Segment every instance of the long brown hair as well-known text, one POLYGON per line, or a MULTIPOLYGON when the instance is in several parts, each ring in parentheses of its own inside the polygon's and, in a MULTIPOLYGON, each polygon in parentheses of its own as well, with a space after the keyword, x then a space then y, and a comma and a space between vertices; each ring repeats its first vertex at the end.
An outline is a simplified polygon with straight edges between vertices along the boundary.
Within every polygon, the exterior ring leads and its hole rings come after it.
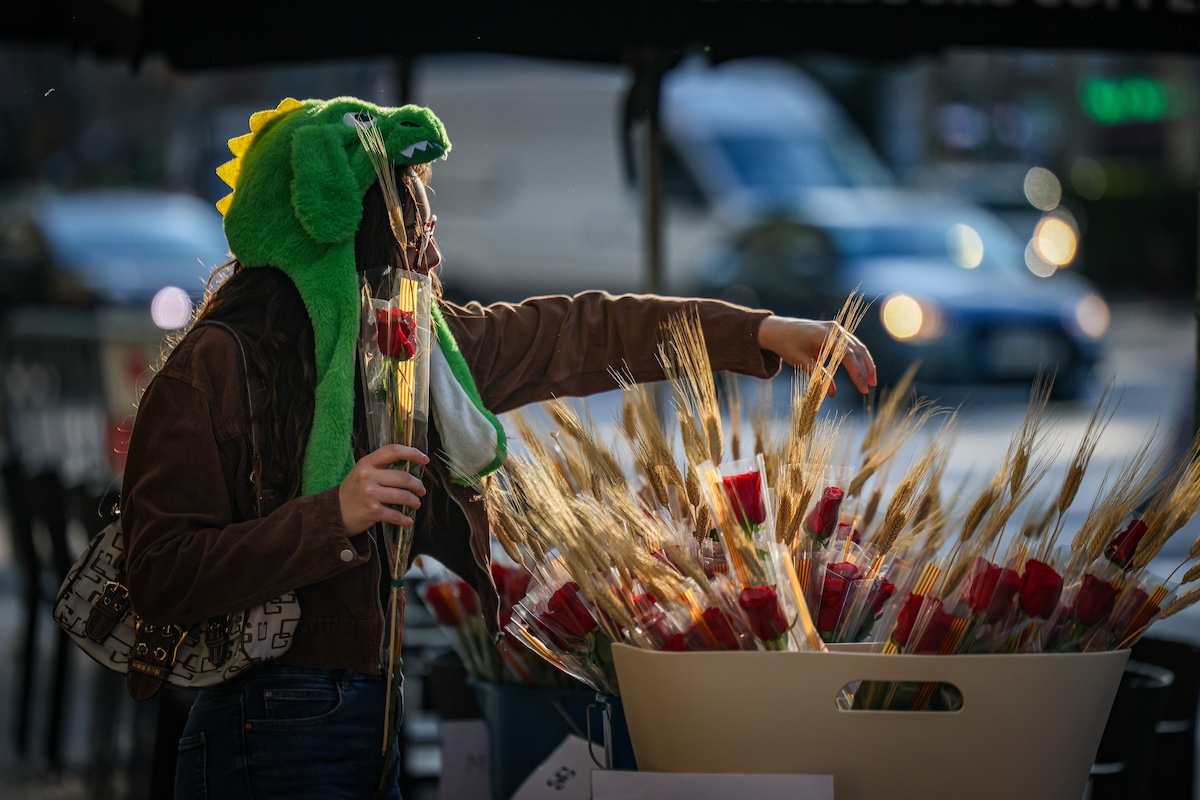
MULTIPOLYGON (((215 269, 209 279, 207 293, 196 314, 193 326, 205 320, 222 321, 240 331, 254 331, 247 355, 264 384, 266 395, 254 408, 262 470, 262 488, 282 493, 284 499, 301 495, 304 456, 313 418, 316 375, 312 324, 293 282, 281 271, 271 268, 246 268, 235 259, 215 269)), ((355 238, 355 264, 360 271, 386 264, 403 263, 400 246, 391 230, 381 190, 376 182, 363 198, 363 216, 355 238)), ((431 173, 430 165, 420 165, 412 170, 424 183, 431 173)), ((411 181, 408 172, 397 169, 397 181, 411 181)), ((400 192, 402 208, 409 202, 408 192, 400 192)))

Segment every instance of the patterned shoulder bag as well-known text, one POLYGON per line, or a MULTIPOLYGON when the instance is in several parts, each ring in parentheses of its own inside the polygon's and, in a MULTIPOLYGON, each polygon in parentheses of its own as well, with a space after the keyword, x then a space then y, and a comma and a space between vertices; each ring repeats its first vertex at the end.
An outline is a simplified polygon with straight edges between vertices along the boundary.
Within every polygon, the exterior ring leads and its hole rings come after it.
MULTIPOLYGON (((201 688, 225 682, 255 663, 277 658, 288 650, 300 618, 300 606, 294 591, 255 607, 188 626, 153 624, 139 617, 125 583, 125 550, 118 507, 114 507, 111 522, 88 543, 59 588, 53 617, 75 643, 102 666, 127 675, 128 690, 137 701, 152 698, 164 682, 180 688, 201 688)), ((251 480, 262 474, 246 352, 235 330, 222 322, 208 321, 199 324, 220 326, 233 336, 238 345, 245 379, 255 473, 251 480)), ((257 514, 262 517, 262 493, 256 483, 257 514)))

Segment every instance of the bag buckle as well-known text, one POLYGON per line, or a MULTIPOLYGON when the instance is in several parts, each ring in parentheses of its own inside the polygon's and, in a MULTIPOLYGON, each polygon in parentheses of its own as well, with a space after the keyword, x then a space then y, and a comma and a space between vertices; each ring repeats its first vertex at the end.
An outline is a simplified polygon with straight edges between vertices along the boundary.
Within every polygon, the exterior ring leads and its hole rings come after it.
POLYGON ((134 698, 140 700, 148 699, 156 693, 171 671, 176 661, 178 651, 187 632, 181 626, 173 624, 162 625, 148 622, 139 618, 135 627, 135 638, 128 664, 128 688, 134 698))
POLYGON ((98 643, 103 643, 113 629, 124 617, 131 606, 128 589, 123 585, 115 581, 108 581, 100 596, 93 605, 85 624, 85 632, 89 639, 98 643))
POLYGON ((228 659, 231 654, 229 638, 230 629, 228 617, 213 617, 206 622, 204 631, 203 640, 208 652, 209 659, 214 666, 220 666, 228 659))

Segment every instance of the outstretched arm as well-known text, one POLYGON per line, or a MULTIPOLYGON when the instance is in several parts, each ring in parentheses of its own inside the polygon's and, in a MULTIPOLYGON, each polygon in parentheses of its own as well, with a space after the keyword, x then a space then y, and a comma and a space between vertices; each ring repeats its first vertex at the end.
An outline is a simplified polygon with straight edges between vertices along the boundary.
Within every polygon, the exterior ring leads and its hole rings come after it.
MULTIPOLYGON (((758 331, 758 343, 761 348, 775 353, 788 363, 808 373, 814 368, 823 343, 841 327, 837 322, 770 316, 763 320, 758 331)), ((875 363, 866 346, 852 334, 844 332, 850 340, 841 363, 857 389, 865 395, 877 382, 875 363)), ((829 386, 829 397, 836 394, 836 386, 831 382, 829 386)))

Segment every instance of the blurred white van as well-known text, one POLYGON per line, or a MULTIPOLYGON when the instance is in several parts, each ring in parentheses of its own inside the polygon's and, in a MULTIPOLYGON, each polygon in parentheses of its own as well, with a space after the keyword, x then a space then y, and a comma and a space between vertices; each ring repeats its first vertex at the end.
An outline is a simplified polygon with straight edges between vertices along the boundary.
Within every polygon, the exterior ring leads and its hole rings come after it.
MULTIPOLYGON (((632 75, 627 69, 492 56, 427 57, 418 62, 413 84, 416 100, 433 108, 446 125, 454 148, 448 160, 436 165, 431 186, 444 264, 442 278, 451 297, 491 300, 600 288, 618 292, 644 290, 642 200, 625 162, 629 151, 640 161, 638 144, 626 148, 623 119, 632 75)), ((665 216, 663 291, 683 294, 695 285, 694 272, 706 252, 751 208, 791 204, 809 187, 890 184, 892 177, 837 105, 799 70, 780 61, 740 61, 714 67, 687 62, 664 78, 662 98, 665 216)))

